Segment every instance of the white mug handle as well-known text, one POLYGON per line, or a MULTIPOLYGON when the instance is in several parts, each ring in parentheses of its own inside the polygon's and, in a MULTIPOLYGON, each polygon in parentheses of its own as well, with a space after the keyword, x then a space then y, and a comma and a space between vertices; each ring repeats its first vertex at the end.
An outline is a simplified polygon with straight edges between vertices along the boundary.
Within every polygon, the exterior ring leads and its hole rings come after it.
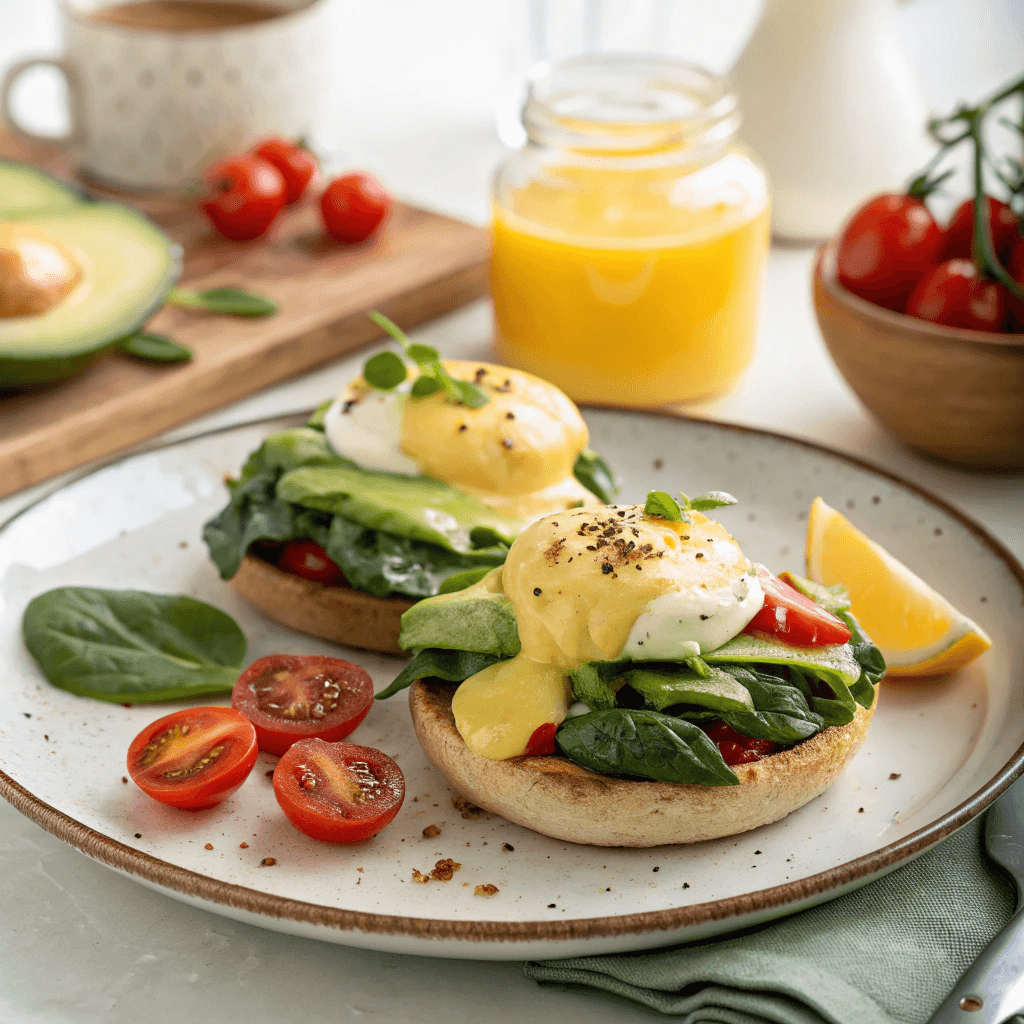
POLYGON ((8 125, 18 134, 32 141, 65 144, 80 141, 83 136, 83 124, 81 90, 78 72, 72 63, 63 58, 34 57, 15 63, 7 72, 0 87, 0 120, 8 125), (19 122, 13 110, 12 100, 15 83, 25 71, 36 66, 51 66, 63 75, 67 86, 68 98, 69 129, 65 134, 57 136, 40 133, 19 122))

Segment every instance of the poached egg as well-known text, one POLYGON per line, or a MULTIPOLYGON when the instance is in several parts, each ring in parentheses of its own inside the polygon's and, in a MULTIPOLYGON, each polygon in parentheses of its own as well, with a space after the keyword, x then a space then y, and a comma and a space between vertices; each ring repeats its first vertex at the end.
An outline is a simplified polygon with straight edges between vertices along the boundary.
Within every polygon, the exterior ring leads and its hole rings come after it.
POLYGON ((517 538, 501 571, 501 586, 515 612, 522 651, 514 658, 492 666, 463 681, 452 700, 456 726, 469 748, 481 756, 498 760, 523 754, 536 728, 547 723, 561 723, 571 702, 568 672, 590 661, 677 661, 716 649, 741 632, 763 606, 764 596, 754 568, 724 527, 698 512, 689 513, 692 523, 674 522, 646 515, 642 506, 572 509, 534 522, 517 538))
POLYGON ((323 419, 327 439, 337 452, 368 469, 407 475, 425 474, 473 496, 492 509, 527 522, 580 504, 595 505, 597 500, 573 475, 575 461, 588 443, 588 430, 575 404, 556 387, 528 373, 480 362, 445 360, 444 367, 453 378, 477 383, 490 400, 477 410, 450 401, 442 391, 423 398, 411 398, 412 376, 391 392, 375 391, 360 377, 332 402, 323 419))

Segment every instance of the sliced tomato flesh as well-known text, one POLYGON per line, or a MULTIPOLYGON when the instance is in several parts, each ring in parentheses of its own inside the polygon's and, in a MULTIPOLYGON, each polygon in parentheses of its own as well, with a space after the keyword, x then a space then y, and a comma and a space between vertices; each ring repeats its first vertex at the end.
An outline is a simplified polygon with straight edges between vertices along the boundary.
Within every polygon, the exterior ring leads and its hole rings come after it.
POLYGON ((772 741, 747 737, 721 720, 717 720, 707 730, 707 734, 716 744, 726 764, 732 766, 755 762, 776 752, 780 746, 772 741))
POLYGON ((543 756, 555 753, 555 735, 558 727, 557 723, 544 723, 533 732, 526 745, 525 756, 543 756))
POLYGON ((129 774, 144 792, 162 803, 185 809, 200 809, 212 806, 225 799, 239 787, 252 770, 258 750, 255 730, 246 717, 232 708, 216 707, 200 707, 177 712, 157 720, 141 731, 129 747, 127 762, 129 774))
POLYGON ((297 741, 282 757, 274 771, 273 780, 275 795, 284 813, 298 830, 317 840, 341 843, 356 842, 372 837, 395 818, 404 800, 405 788, 404 778, 398 765, 386 754, 373 748, 344 743, 331 743, 316 738, 297 741))
POLYGON ((298 539, 286 542, 278 557, 278 567, 288 573, 313 582, 318 582, 325 586, 342 584, 345 579, 343 571, 329 556, 323 547, 310 539, 298 539))
POLYGON ((764 634, 795 646, 824 646, 845 644, 850 640, 851 632, 843 621, 762 567, 757 566, 758 578, 765 596, 764 605, 742 632, 755 635, 764 634))
POLYGON ((348 736, 363 720, 374 702, 372 679, 364 669, 345 660, 318 656, 272 655, 253 662, 241 675, 233 688, 232 704, 250 720, 255 728, 260 749, 273 754, 281 755, 297 740, 314 736, 333 742, 348 736))

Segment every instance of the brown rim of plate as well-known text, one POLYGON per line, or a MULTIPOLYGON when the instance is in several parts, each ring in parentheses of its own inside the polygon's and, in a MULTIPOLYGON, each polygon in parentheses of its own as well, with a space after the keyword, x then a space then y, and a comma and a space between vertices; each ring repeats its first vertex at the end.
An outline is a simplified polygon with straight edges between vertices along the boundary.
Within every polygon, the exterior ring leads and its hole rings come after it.
MULTIPOLYGON (((254 914, 341 930, 439 940, 522 942, 590 939, 673 930, 769 910, 786 913, 793 905, 863 881, 922 852, 962 827, 984 810, 1024 772, 1024 743, 986 784, 952 810, 893 844, 802 880, 715 901, 645 913, 556 921, 450 921, 351 911, 286 898, 218 880, 155 858, 110 838, 45 803, 0 770, 0 796, 47 831, 105 865, 184 895, 254 914)), ((593 406, 624 415, 652 415, 786 442, 841 460, 905 488, 957 521, 982 542, 1015 576, 1024 597, 1024 568, 1004 545, 977 522, 928 491, 866 461, 813 442, 768 430, 675 414, 665 410, 627 410, 593 406)), ((277 416, 224 427, 162 444, 145 446, 93 467, 47 493, 0 525, 1 530, 68 485, 118 461, 235 430, 299 419, 295 417, 277 416)))

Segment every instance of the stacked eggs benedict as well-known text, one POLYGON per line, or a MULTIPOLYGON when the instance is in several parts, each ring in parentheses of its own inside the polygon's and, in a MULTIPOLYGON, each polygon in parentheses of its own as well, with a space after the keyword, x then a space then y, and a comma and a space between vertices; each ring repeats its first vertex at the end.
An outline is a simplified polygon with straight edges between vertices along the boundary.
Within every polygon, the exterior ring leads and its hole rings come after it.
POLYGON ((422 602, 404 615, 401 641, 416 657, 383 697, 417 679, 410 699, 417 732, 428 755, 453 786, 483 807, 558 838, 609 845, 649 845, 729 834, 779 818, 831 784, 865 735, 884 661, 850 615, 844 596, 797 579, 790 585, 749 560, 723 526, 696 510, 733 501, 722 494, 679 502, 653 493, 646 506, 583 508, 553 514, 531 525, 514 541, 505 564, 471 587, 422 602), (461 682, 454 694, 436 679, 461 682))
POLYGON ((538 517, 607 500, 615 490, 614 475, 601 458, 587 448, 588 430, 575 405, 557 388, 526 373, 479 362, 442 361, 433 349, 411 344, 385 317, 378 318, 404 344, 406 359, 386 352, 367 360, 363 374, 319 409, 307 425, 273 434, 250 457, 237 480, 229 481, 230 502, 203 530, 212 558, 238 591, 280 622, 314 635, 355 646, 398 653, 399 618, 411 601, 435 595, 452 580, 463 586, 503 563, 514 537, 538 517))

